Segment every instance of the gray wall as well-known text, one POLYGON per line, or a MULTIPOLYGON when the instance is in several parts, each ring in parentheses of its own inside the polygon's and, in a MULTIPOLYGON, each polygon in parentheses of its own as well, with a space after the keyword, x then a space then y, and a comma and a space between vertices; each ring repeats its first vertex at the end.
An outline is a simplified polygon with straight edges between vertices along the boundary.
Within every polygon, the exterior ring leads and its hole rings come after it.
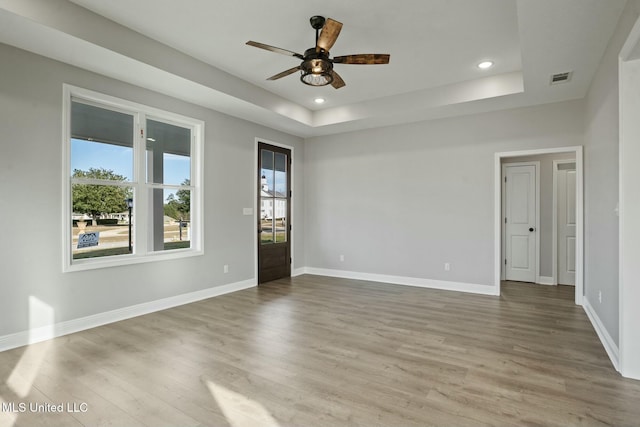
POLYGON ((626 6, 617 29, 611 40, 595 76, 586 100, 585 115, 585 145, 589 148, 585 152, 585 239, 585 295, 612 338, 618 344, 619 329, 618 220, 615 210, 618 201, 619 161, 618 143, 619 139, 618 58, 620 51, 640 13, 640 0, 629 0, 626 6), (598 292, 602 292, 602 303, 598 298, 598 292))
POLYGON ((570 153, 562 153, 560 154, 551 154, 536 156, 529 156, 515 157, 503 159, 503 164, 507 163, 537 161, 540 161, 540 231, 540 245, 539 252, 540 256, 539 275, 548 277, 552 277, 553 248, 553 161, 558 160, 575 159, 574 155, 570 153))
POLYGON ((496 152, 583 145, 583 102, 569 102, 384 128, 316 138, 307 140, 305 156, 306 245, 305 254, 308 267, 322 268, 478 284, 493 286, 494 192, 494 156, 496 152), (444 262, 451 262, 451 271, 444 271, 444 262), (345 262, 339 262, 339 254, 344 254, 345 262))
POLYGON ((309 139, 303 143, 301 139, 8 47, 0 44, 0 224, 2 228, 0 251, 0 336, 28 329, 28 298, 33 295, 52 307, 59 322, 192 291, 252 279, 254 270, 253 259, 255 227, 250 217, 242 216, 242 208, 254 205, 254 137, 259 137, 295 146, 294 241, 294 268, 313 267, 493 285, 493 158, 495 152, 575 145, 585 145, 585 293, 610 335, 618 340, 618 225, 615 213, 618 185, 618 53, 640 11, 640 0, 630 0, 585 100, 425 122, 309 139), (91 271, 62 274, 62 172, 61 111, 63 82, 201 119, 206 122, 205 168, 205 255, 201 257, 91 271), (445 273, 442 263, 451 262, 452 270, 445 273), (230 274, 222 274, 223 264, 230 264, 230 274), (595 303, 601 290, 603 303, 595 303))
MULTIPOLYGON (((29 328, 28 298, 32 295, 53 308, 56 323, 193 291, 248 280, 254 277, 254 254, 256 227, 251 216, 242 216, 242 207, 253 207, 255 197, 254 166, 255 136, 294 146, 295 189, 304 187, 304 148, 302 139, 113 80, 4 45, 0 45, 0 203, 1 244, 0 249, 0 336, 23 331, 29 328), (205 256, 62 274, 62 86, 64 82, 205 121, 204 174, 205 256), (230 265, 230 273, 223 274, 223 264, 230 265)), ((303 241, 304 205, 300 191, 294 197, 295 216, 293 223, 300 231, 295 233, 294 269, 304 266, 303 241)))

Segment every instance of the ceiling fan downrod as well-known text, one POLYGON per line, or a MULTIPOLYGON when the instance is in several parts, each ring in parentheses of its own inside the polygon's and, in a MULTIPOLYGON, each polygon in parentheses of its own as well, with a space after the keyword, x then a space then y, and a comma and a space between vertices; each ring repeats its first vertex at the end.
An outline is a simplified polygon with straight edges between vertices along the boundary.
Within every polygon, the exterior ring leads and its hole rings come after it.
POLYGON ((312 27, 316 30, 316 45, 317 43, 319 38, 319 34, 320 30, 324 27, 326 21, 324 17, 316 15, 317 16, 312 16, 310 19, 310 23, 312 27))

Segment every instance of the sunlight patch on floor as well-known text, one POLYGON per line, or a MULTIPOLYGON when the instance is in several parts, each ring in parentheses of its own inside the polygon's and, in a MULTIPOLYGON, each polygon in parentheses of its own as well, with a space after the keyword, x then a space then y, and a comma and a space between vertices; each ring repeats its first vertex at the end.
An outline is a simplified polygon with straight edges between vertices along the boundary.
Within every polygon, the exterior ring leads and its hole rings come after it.
POLYGON ((263 405, 240 394, 218 385, 211 381, 207 381, 208 388, 229 423, 233 427, 247 427, 251 426, 274 427, 280 427, 278 423, 269 412, 265 409, 263 405))
POLYGON ((35 380, 37 374, 51 345, 51 339, 54 338, 54 324, 55 320, 54 311, 52 307, 33 296, 29 297, 29 344, 44 340, 44 342, 34 345, 30 345, 25 351, 13 370, 6 383, 19 397, 24 398, 28 395, 35 380))

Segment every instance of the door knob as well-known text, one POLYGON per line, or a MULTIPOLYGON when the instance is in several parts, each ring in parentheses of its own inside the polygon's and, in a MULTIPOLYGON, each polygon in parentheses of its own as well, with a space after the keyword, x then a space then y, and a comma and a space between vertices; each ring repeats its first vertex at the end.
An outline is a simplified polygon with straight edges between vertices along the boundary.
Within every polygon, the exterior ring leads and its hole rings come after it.
POLYGON ((530 233, 531 232, 535 231, 535 228, 531 227, 529 229, 530 233))

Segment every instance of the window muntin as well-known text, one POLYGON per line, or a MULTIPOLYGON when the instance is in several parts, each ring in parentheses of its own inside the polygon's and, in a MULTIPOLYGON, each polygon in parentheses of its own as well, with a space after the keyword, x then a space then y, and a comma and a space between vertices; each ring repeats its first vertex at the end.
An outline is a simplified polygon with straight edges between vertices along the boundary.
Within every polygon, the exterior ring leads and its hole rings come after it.
POLYGON ((201 254, 200 172, 199 159, 203 123, 199 121, 135 104, 65 85, 67 127, 65 139, 67 156, 66 169, 66 211, 71 218, 65 232, 65 271, 113 265, 170 257, 201 254))

